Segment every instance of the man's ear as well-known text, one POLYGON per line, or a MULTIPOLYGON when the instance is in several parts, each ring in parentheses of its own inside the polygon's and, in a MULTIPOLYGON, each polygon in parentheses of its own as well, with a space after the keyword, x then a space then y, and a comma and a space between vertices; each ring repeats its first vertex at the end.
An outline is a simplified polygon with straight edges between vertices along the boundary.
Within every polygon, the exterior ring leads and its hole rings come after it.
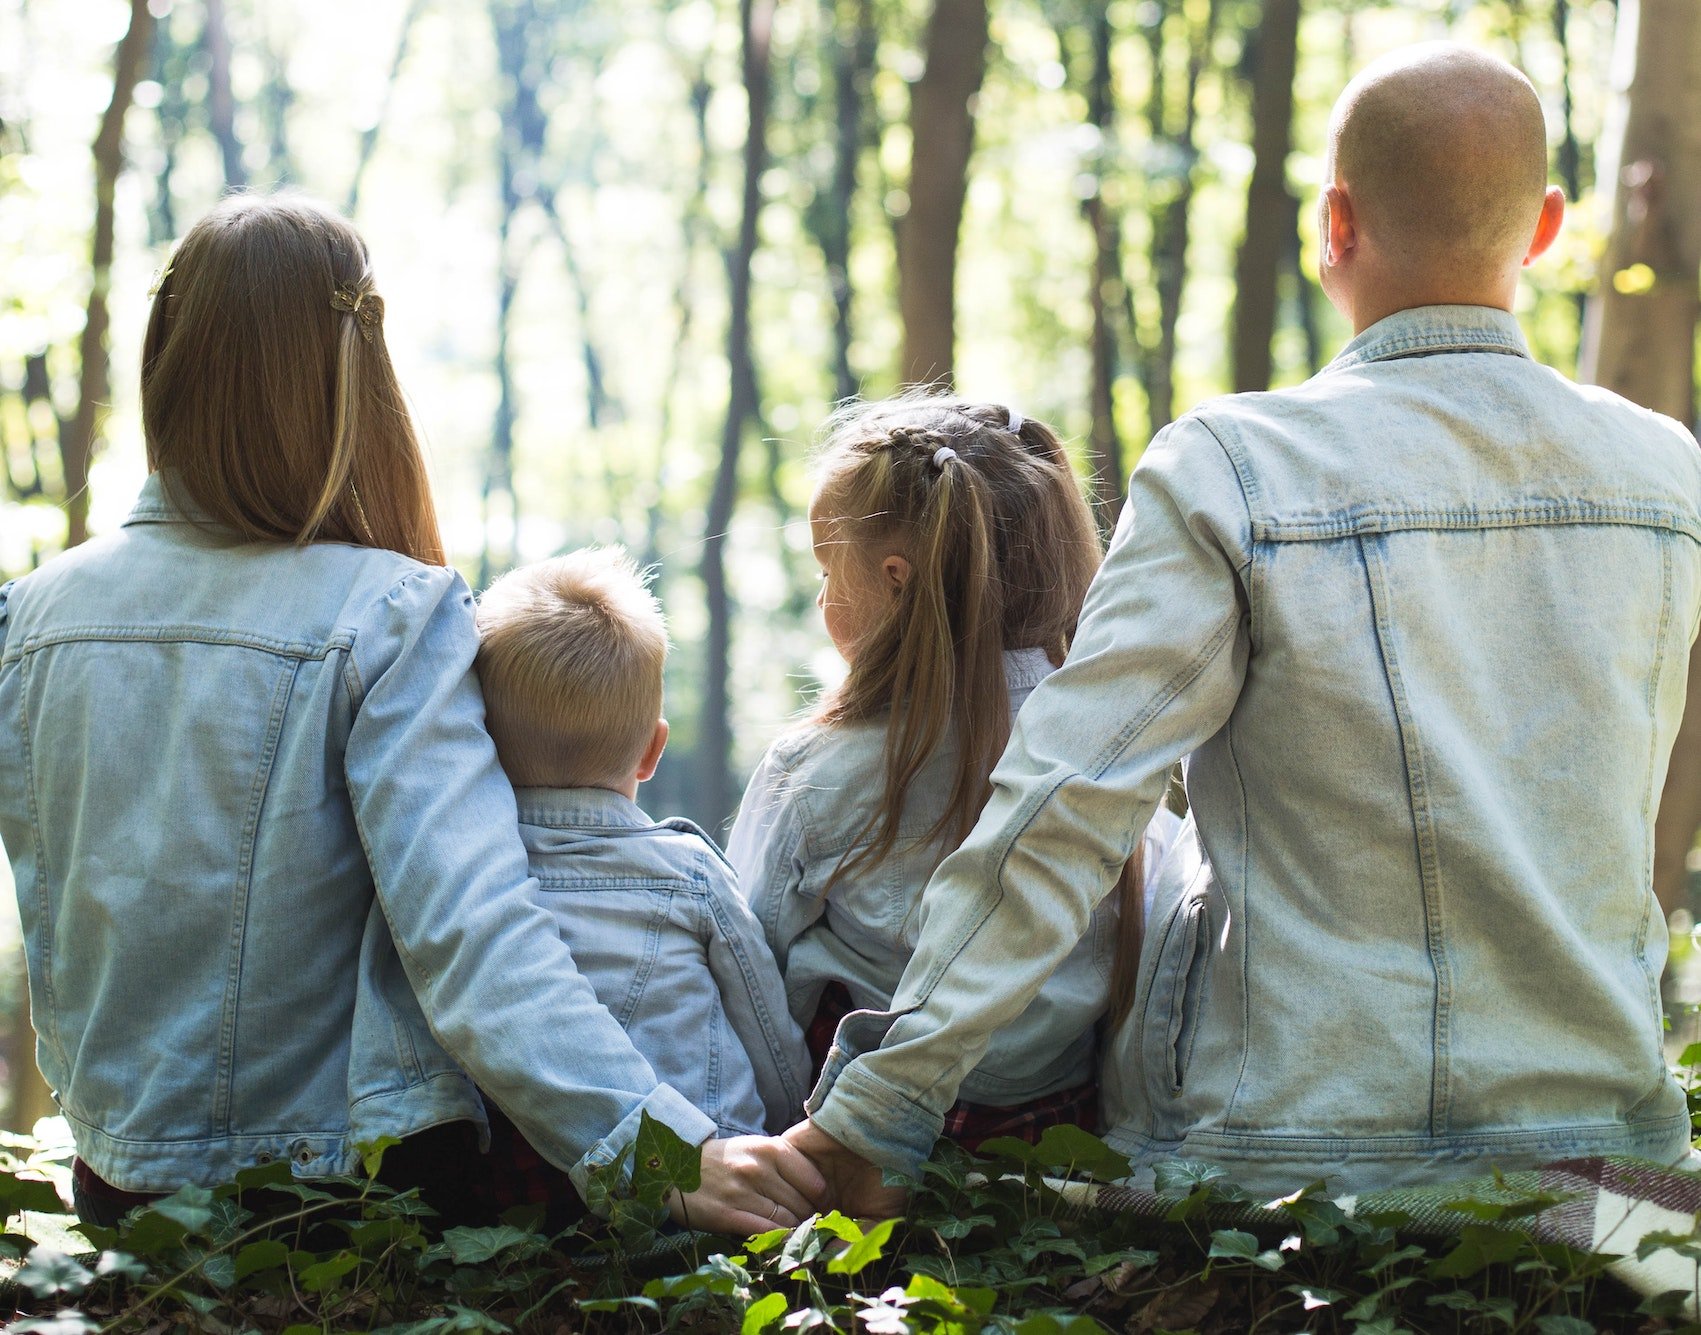
POLYGON ((639 782, 646 782, 653 777, 666 746, 669 735, 669 725, 667 719, 663 718, 657 721, 650 743, 639 764, 636 776, 639 782))
POLYGON ((1565 212, 1566 204, 1563 192, 1559 186, 1549 186, 1546 191, 1536 229, 1528 251, 1522 261, 1523 265, 1529 265, 1549 248, 1561 229, 1565 212))
POLYGON ((1323 247, 1322 263, 1330 267, 1338 266, 1356 249, 1358 242, 1355 213, 1350 196, 1337 185, 1330 184, 1323 190, 1321 228, 1323 247))
POLYGON ((906 584, 912 573, 912 567, 908 559, 896 554, 886 556, 881 565, 882 573, 889 589, 894 592, 900 589, 906 584))

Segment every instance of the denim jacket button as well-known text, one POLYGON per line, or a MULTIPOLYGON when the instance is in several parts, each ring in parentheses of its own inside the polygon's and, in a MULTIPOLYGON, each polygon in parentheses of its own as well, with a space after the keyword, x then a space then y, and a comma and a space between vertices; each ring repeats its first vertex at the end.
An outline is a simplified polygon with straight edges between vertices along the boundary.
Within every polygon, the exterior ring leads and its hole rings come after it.
POLYGON ((257 1153, 255 1157, 256 1163, 260 1165, 267 1165, 273 1162, 275 1157, 271 1151, 263 1150, 257 1153))

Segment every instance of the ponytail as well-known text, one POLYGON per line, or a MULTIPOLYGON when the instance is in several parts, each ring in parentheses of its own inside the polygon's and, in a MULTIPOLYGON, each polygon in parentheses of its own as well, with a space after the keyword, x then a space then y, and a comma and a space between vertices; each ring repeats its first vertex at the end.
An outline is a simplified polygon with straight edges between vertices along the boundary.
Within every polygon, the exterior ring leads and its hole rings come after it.
POLYGON ((956 744, 948 801, 925 838, 954 846, 967 836, 990 794, 990 774, 1008 740, 1011 722, 1003 656, 1006 649, 1037 647, 1061 664, 1100 554, 1097 530, 1060 443, 1044 424, 1014 417, 1006 409, 914 392, 894 401, 846 408, 830 422, 816 505, 849 542, 864 549, 881 543, 903 553, 912 568, 886 615, 861 640, 846 681, 827 701, 817 720, 829 725, 886 717, 885 770, 881 799, 826 885, 883 861, 894 848, 910 790, 949 735, 956 744))

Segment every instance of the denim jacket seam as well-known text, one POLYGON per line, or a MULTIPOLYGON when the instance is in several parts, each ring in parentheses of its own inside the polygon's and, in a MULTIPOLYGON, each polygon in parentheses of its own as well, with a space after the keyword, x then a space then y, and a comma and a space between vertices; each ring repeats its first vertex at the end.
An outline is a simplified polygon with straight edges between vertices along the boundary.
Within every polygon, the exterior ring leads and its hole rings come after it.
MULTIPOLYGON (((1242 919, 1239 986, 1242 1004, 1241 1054, 1234 1084, 1225 1105, 1223 1123, 1225 1127, 1232 1126, 1234 1114, 1250 1063, 1251 1033, 1250 943, 1253 925, 1251 909, 1251 846, 1250 817, 1246 785, 1234 739, 1233 715, 1224 728, 1227 753, 1234 772, 1236 788, 1240 801, 1240 878, 1242 919)), ((1233 908, 1231 904, 1227 910, 1232 916, 1233 908)))
MULTIPOLYGON (((1137 714, 1126 723, 1092 761, 1084 776, 1096 782, 1163 710, 1169 706, 1193 681, 1197 679, 1230 641, 1241 619, 1241 612, 1238 605, 1222 622, 1191 660, 1178 669, 1137 714)), ((1032 803, 1032 809, 1021 823, 1021 831, 1025 830, 1064 779, 1059 779, 1058 784, 1045 789, 1045 799, 1032 803)), ((998 863, 1000 877, 1009 852, 1008 842, 998 863)))
POLYGON ((1435 980, 1432 1025, 1430 1135, 1446 1134, 1450 1125, 1451 1107, 1450 1039, 1452 1012, 1452 968, 1448 953, 1443 880, 1436 841, 1424 742, 1406 690, 1397 651, 1392 641, 1392 616, 1384 574, 1381 535, 1361 535, 1358 540, 1371 606, 1373 627, 1393 712, 1406 778, 1419 876, 1423 891, 1426 942, 1435 980))
MULTIPOLYGON (((1672 556, 1669 542, 1660 542, 1662 567, 1661 606, 1653 646, 1654 654, 1644 699, 1650 720, 1657 720, 1659 687, 1665 673, 1667 640, 1670 632, 1673 575, 1672 556)), ((1642 807, 1647 849, 1643 866, 1646 884, 1652 885, 1654 850, 1654 804, 1658 796, 1654 791, 1654 774, 1657 762, 1658 727, 1650 729, 1650 746, 1642 807)), ((1648 966, 1647 945, 1653 913, 1652 895, 1644 903, 1643 915, 1636 938, 1637 958, 1648 981, 1651 1014, 1658 1018, 1662 1009, 1659 978, 1648 966)), ((1626 1112, 1627 1119, 1658 1096, 1665 1087, 1666 1073, 1662 1067, 1649 1091, 1626 1112)))
POLYGON ((26 784, 36 865, 34 878, 39 906, 41 938, 37 942, 47 1022, 51 1032, 51 1041, 63 1070, 72 1069, 59 1030, 59 1008, 55 999, 52 950, 53 931, 52 896, 44 892, 43 887, 52 883, 40 812, 33 740, 24 711, 29 691, 31 659, 19 655, 19 711, 18 726, 23 748, 26 772, 26 784))
POLYGON ((1253 521, 1254 542, 1288 542, 1329 541, 1380 533, 1418 530, 1450 530, 1471 531, 1525 527, 1560 527, 1574 525, 1621 525, 1669 531, 1701 542, 1701 528, 1656 503, 1591 502, 1570 498, 1550 498, 1541 502, 1489 507, 1398 507, 1364 506, 1308 517, 1269 518, 1253 521))
POLYGON ((287 640, 246 631, 228 631, 190 624, 152 626, 112 623, 76 623, 47 631, 34 632, 25 636, 18 648, 18 656, 56 645, 93 640, 144 643, 188 643, 222 647, 244 648, 299 661, 319 661, 327 658, 338 649, 352 643, 352 634, 341 630, 322 641, 287 640))
MULTIPOLYGON (((703 901, 702 910, 708 917, 707 929, 716 932, 736 963, 752 1013, 756 1016, 765 1046, 767 1063, 777 1072, 790 1097, 795 1097, 800 1108, 803 1090, 795 1088, 791 1070, 778 1040, 780 1026, 766 1005, 756 981, 748 952, 731 927, 730 920, 724 916, 720 895, 711 887, 703 901)), ((717 1009, 732 1023, 717 989, 717 1009)))
POLYGON ((1526 348, 1510 335, 1482 329, 1468 331, 1453 327, 1422 333, 1390 334, 1356 350, 1345 352, 1329 363, 1320 373, 1352 369, 1363 365, 1421 354, 1435 355, 1443 353, 1509 355, 1531 360, 1526 348))
POLYGON ((237 1027, 240 1021, 239 989, 254 861, 254 845, 275 759, 299 667, 299 660, 280 673, 268 717, 264 741, 258 753, 239 845, 236 891, 230 910, 231 921, 225 976, 225 1002, 219 1030, 220 1049, 216 1059, 213 1090, 213 1115, 215 1124, 229 1130, 237 1027))

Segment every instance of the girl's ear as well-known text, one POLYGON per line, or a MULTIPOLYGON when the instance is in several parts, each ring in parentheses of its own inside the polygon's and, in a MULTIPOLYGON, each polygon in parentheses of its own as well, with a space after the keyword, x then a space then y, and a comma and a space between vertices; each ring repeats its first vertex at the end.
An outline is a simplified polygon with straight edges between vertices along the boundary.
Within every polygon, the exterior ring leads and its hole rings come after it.
POLYGON ((881 569, 889 590, 895 592, 903 587, 911 576, 912 570, 910 562, 900 555, 894 554, 886 557, 881 564, 881 569))

